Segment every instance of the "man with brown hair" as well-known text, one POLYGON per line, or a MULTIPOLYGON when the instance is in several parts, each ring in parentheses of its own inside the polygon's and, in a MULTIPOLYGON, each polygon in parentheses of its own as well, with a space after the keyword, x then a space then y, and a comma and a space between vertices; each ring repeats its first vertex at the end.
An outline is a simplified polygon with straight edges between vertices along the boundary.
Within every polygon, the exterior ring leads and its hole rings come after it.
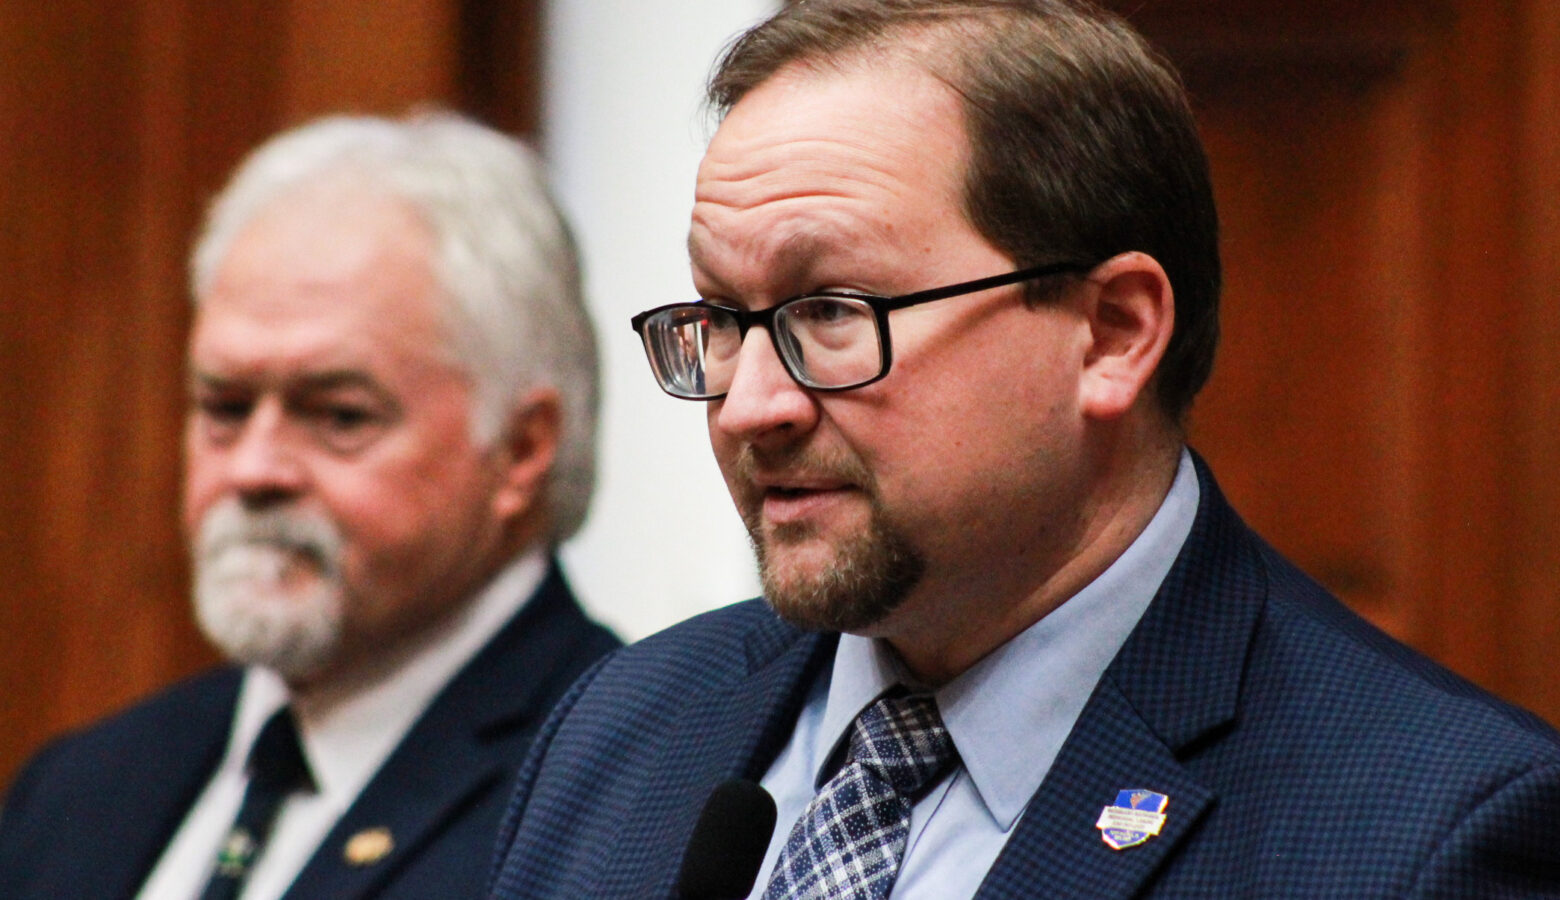
POLYGON ((610 658, 562 702, 522 771, 492 892, 502 898, 726 897, 781 898, 1516 897, 1560 895, 1560 740, 1546 725, 1470 686, 1365 624, 1243 526, 1183 437, 1182 417, 1213 365, 1219 284, 1216 220, 1204 155, 1177 76, 1122 20, 1089 5, 1061 0, 801 0, 738 39, 717 68, 709 94, 723 119, 700 166, 689 243, 698 301, 657 307, 634 318, 655 377, 669 395, 706 403, 711 444, 758 554, 765 596, 684 623, 610 658), (768 832, 764 795, 779 809, 768 832))

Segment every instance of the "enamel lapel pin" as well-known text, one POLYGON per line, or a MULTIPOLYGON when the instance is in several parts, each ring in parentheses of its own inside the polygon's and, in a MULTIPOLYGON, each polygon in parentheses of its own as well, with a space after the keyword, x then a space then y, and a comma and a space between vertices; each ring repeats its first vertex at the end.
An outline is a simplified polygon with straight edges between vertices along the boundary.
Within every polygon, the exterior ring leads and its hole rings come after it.
POLYGON ((1100 830, 1104 843, 1116 851, 1140 845, 1160 833, 1166 818, 1164 812, 1169 799, 1166 795, 1143 789, 1126 789, 1119 791, 1114 805, 1104 807, 1096 826, 1100 830))

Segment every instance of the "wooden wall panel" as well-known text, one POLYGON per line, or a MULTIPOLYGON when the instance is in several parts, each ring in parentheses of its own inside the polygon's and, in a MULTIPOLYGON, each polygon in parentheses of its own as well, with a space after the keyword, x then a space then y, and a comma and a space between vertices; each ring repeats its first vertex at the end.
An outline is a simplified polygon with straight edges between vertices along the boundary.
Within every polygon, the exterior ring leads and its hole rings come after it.
MULTIPOLYGON (((0 261, 0 547, 0 565, 8 576, 0 623, 0 785, 45 738, 97 717, 213 660, 189 619, 186 564, 177 517, 183 345, 189 319, 184 259, 204 203, 246 151, 282 127, 335 110, 398 113, 419 104, 459 105, 457 87, 517 105, 515 120, 535 122, 536 97, 524 94, 537 63, 486 44, 470 75, 456 0, 230 0, 219 5, 192 0, 61 1, 0 7, 0 261)), ((536 3, 485 2, 518 32, 535 31, 536 3)))
POLYGON ((1531 703, 1560 722, 1560 678, 1552 661, 1560 641, 1560 480, 1554 471, 1560 456, 1560 236, 1560 4, 1534 2, 1522 8, 1514 27, 1521 39, 1515 53, 1522 78, 1517 129, 1516 216, 1519 224, 1514 269, 1516 310, 1510 331, 1514 353, 1522 362, 1520 377, 1509 386, 1515 399, 1511 425, 1516 444, 1511 469, 1519 502, 1510 554, 1516 569, 1512 582, 1514 612, 1508 621, 1516 653, 1526 664, 1517 674, 1531 703))
POLYGON ((1393 503, 1393 447, 1401 437, 1402 415, 1385 383, 1392 375, 1380 351, 1392 343, 1393 295, 1372 277, 1377 264, 1367 240, 1375 191, 1379 190, 1368 126, 1373 98, 1327 96, 1293 84, 1256 105, 1237 103, 1208 112, 1206 128, 1221 188, 1227 269, 1224 345, 1213 384, 1193 415, 1193 440, 1210 458, 1244 513, 1265 529, 1285 536, 1285 550, 1307 560, 1310 570, 1380 620, 1392 620, 1389 509, 1393 503), (1283 118, 1268 117, 1269 103, 1283 106, 1283 118), (1339 429, 1337 424, 1363 422, 1375 427, 1339 429))
POLYGON ((139 693, 149 669, 190 631, 165 603, 170 570, 156 556, 175 541, 171 516, 142 514, 165 507, 175 482, 165 461, 168 415, 141 418, 149 406, 176 410, 158 402, 178 387, 175 362, 142 354, 165 356, 174 344, 140 328, 160 311, 138 288, 138 172, 143 168, 136 135, 140 75, 133 43, 138 18, 133 6, 72 2, 10 10, 17 19, 0 28, 8 68, 1 118, 11 130, 3 152, 5 270, 4 378, 0 380, 6 484, 4 565, 12 577, 0 624, 7 721, 0 747, 8 764, 41 736, 72 720, 61 711, 109 708, 139 693))
POLYGON ((1418 640, 1479 680, 1499 686, 1511 684, 1523 664, 1510 649, 1511 592, 1513 515, 1520 501, 1513 489, 1510 376, 1521 371, 1521 360, 1513 358, 1516 242, 1516 114, 1513 99, 1522 88, 1510 53, 1516 40, 1509 4, 1491 4, 1459 19, 1453 37, 1432 47, 1433 68, 1426 69, 1425 114, 1433 140, 1420 213, 1431 225, 1423 251, 1431 294, 1417 310, 1427 323, 1427 339, 1419 363, 1424 438, 1430 463, 1420 479, 1436 529, 1423 528, 1421 565, 1431 577, 1418 640))
POLYGON ((489 0, 460 0, 457 24, 461 54, 456 93, 460 107, 499 128, 514 134, 537 135, 540 129, 546 0, 510 0, 500 3, 489 0))
POLYGON ((379 0, 373 3, 344 3, 337 0, 292 0, 281 58, 285 79, 283 103, 285 120, 296 121, 343 107, 368 111, 397 111, 418 102, 433 100, 451 103, 456 79, 457 10, 452 0, 379 0))

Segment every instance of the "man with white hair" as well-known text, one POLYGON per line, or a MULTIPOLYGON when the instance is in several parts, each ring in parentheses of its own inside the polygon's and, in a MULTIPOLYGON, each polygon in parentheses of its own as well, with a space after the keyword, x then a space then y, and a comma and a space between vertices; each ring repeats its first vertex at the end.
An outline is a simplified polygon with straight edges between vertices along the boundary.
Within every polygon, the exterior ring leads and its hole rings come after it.
POLYGON ((513 772, 546 712, 575 677, 618 642, 579 610, 551 551, 583 520, 592 487, 597 378, 593 331, 582 304, 575 250, 531 152, 516 141, 446 113, 401 120, 336 117, 276 137, 248 159, 213 205, 191 262, 196 312, 190 343, 183 513, 192 548, 196 615, 204 632, 232 662, 44 750, 13 784, 0 823, 0 895, 9 899, 138 897, 144 900, 457 897, 479 890, 513 772))

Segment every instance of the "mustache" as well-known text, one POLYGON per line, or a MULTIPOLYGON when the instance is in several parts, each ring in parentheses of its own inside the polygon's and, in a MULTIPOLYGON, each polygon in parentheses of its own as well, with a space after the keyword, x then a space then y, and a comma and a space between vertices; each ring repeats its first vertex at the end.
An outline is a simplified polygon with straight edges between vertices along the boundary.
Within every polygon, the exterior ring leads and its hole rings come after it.
POLYGON ((309 558, 324 572, 336 572, 343 539, 335 523, 323 514, 296 509, 281 508, 256 511, 247 509, 235 501, 227 501, 213 507, 202 519, 195 543, 197 561, 210 562, 229 552, 261 545, 301 554, 309 558))
POLYGON ((856 455, 841 451, 825 451, 805 446, 790 446, 781 448, 760 450, 749 444, 741 447, 734 461, 733 470, 737 480, 745 490, 756 494, 761 492, 756 483, 760 476, 801 476, 847 482, 875 495, 875 479, 870 469, 856 455))

